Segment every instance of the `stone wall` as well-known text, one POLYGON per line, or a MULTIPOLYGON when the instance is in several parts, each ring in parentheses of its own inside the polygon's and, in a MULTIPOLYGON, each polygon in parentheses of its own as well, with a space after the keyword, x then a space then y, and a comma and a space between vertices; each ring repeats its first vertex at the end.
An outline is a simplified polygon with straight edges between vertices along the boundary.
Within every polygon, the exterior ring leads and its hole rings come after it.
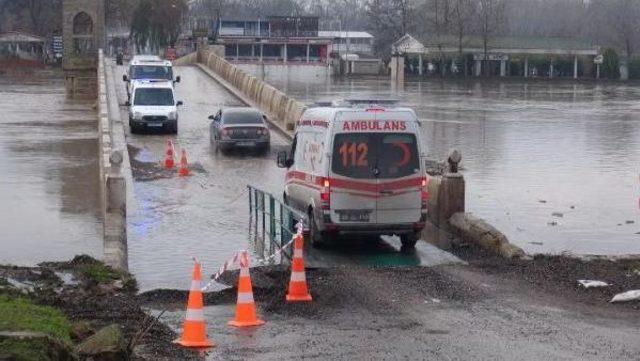
POLYGON ((268 118, 282 129, 288 132, 292 132, 295 128, 297 122, 306 108, 304 104, 288 96, 281 91, 254 76, 248 74, 232 64, 228 62, 217 54, 215 48, 210 46, 201 46, 198 51, 197 58, 198 63, 202 64, 213 71, 223 79, 242 93, 251 101, 251 105, 256 106, 264 112, 268 118))
POLYGON ((99 50, 98 56, 96 81, 98 85, 98 110, 99 156, 101 200, 104 244, 104 262, 113 267, 126 270, 128 266, 127 235, 127 189, 131 189, 126 185, 132 183, 132 177, 124 133, 124 128, 120 118, 119 109, 115 92, 113 74, 103 55, 103 50, 99 50))

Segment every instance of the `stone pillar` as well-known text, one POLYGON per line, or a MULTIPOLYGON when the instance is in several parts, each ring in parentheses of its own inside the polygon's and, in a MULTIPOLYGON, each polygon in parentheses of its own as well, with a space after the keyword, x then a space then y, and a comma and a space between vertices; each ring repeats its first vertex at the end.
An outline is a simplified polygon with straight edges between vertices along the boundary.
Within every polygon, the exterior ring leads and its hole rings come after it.
POLYGON ((287 53, 287 46, 286 42, 283 46, 283 59, 284 63, 287 63, 288 54, 287 53))
POLYGON ((260 56, 259 60, 262 64, 263 60, 263 52, 264 44, 262 43, 260 43, 260 52, 259 56, 260 56))
POLYGON ((474 72, 477 77, 481 76, 482 70, 482 61, 480 60, 475 60, 474 63, 475 72, 474 72))
POLYGON ((115 176, 109 175, 106 180, 106 211, 104 223, 104 260, 106 264, 117 269, 127 270, 128 266, 127 247, 127 234, 126 229, 127 225, 126 204, 126 185, 125 178, 118 175, 115 176))
POLYGON ((419 54, 418 55, 418 71, 419 75, 423 75, 423 58, 421 53, 419 54))
POLYGON ((528 58, 529 57, 525 56, 524 69, 524 77, 527 78, 529 74, 529 67, 528 58))
POLYGON ((504 60, 500 60, 500 75, 501 77, 505 77, 506 75, 506 61, 504 60))
POLYGON ((553 78, 554 66, 553 61, 551 61, 549 67, 549 78, 553 78))
POLYGON ((629 76, 628 67, 628 60, 625 56, 620 58, 619 66, 620 80, 628 80, 629 76))
POLYGON ((309 63, 310 63, 310 45, 311 44, 307 43, 306 50, 306 62, 309 63))
POLYGON ((600 64, 598 64, 600 63, 596 64, 596 79, 600 79, 600 64))
POLYGON ((236 48, 235 61, 238 61, 239 59, 239 43, 236 43, 236 48))
POLYGON ((438 217, 440 223, 447 222, 452 215, 458 212, 465 212, 465 180, 461 173, 458 172, 458 165, 461 160, 461 156, 460 152, 454 149, 449 152, 448 163, 448 171, 443 175, 439 189, 439 193, 438 198, 439 202, 438 211, 438 217))
POLYGON ((65 81, 65 86, 70 96, 87 97, 94 98, 97 94, 97 84, 98 50, 105 47, 106 39, 105 35, 104 0, 63 0, 62 5, 63 58, 63 66, 65 81))
POLYGON ((574 76, 573 74, 574 79, 578 79, 578 55, 574 56, 574 76))
POLYGON ((404 56, 398 55, 393 55, 390 62, 391 68, 391 79, 393 84, 404 84, 404 56))

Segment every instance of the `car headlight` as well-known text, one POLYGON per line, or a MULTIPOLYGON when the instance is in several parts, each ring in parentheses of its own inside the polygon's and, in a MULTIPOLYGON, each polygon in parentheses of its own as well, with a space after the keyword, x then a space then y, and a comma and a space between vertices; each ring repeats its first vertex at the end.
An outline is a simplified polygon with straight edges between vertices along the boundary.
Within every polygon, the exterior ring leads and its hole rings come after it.
POLYGON ((168 119, 171 120, 177 120, 178 116, 178 115, 176 111, 173 111, 168 114, 168 119))
POLYGON ((143 117, 142 113, 138 112, 134 112, 133 118, 135 119, 133 120, 142 120, 143 117))

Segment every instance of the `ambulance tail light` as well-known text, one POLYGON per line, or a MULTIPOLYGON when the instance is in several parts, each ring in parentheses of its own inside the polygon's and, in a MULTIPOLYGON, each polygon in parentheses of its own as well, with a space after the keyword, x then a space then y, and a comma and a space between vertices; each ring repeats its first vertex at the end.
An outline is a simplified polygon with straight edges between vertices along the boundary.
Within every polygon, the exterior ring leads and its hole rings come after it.
POLYGON ((323 180, 323 187, 320 194, 321 205, 321 209, 325 210, 329 210, 330 208, 330 182, 328 179, 324 179, 326 180, 323 180))
POLYGON ((421 208, 423 209, 427 209, 428 199, 429 199, 428 188, 428 179, 427 177, 423 177, 421 181, 421 208))

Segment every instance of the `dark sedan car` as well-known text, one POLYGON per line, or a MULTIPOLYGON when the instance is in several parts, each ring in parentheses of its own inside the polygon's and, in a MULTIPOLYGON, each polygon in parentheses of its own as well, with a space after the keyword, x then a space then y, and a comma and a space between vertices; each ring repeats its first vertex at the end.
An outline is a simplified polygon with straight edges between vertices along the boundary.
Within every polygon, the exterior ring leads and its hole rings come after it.
POLYGON ((215 115, 208 116, 212 120, 211 129, 211 143, 218 149, 224 151, 236 147, 238 148, 243 147, 255 148, 262 152, 266 152, 269 148, 270 144, 270 133, 266 121, 266 117, 258 110, 251 108, 226 108, 221 110, 215 115))

